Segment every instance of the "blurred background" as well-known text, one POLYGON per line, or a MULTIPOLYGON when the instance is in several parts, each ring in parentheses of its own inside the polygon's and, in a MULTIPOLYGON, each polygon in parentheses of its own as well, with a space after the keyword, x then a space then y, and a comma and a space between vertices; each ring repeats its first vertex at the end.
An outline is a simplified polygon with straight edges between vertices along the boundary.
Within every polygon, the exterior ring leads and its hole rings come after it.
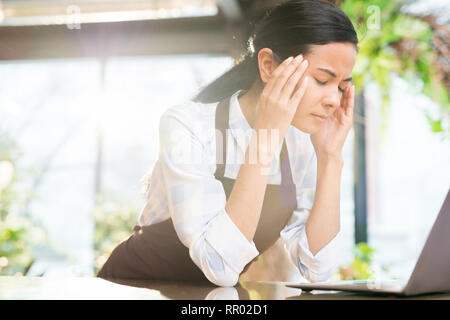
MULTIPOLYGON (((246 50, 253 25, 269 8, 283 1, 269 0, 73 0, 2 0, 0 4, 0 275, 59 277, 64 276, 94 276, 117 244, 130 235, 145 201, 142 178, 152 167, 158 156, 158 124, 160 115, 169 107, 192 98, 199 89, 230 68, 246 50)), ((344 167, 341 191, 342 254, 333 279, 408 278, 450 186, 450 129, 449 80, 450 6, 446 0, 345 0, 333 2, 349 15, 358 31, 360 49, 353 76, 357 92, 355 122, 344 147, 344 167)), ((294 281, 303 279, 289 260, 281 243, 277 243, 240 276, 242 280, 269 280, 294 281)))

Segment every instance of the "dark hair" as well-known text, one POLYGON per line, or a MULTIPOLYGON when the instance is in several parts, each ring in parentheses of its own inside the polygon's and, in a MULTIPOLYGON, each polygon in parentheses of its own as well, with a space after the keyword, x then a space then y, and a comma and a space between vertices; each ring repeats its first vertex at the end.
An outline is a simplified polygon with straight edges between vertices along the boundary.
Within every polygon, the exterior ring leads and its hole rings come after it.
POLYGON ((263 18, 256 24, 253 32, 248 41, 247 52, 242 55, 238 63, 233 67, 200 91, 193 100, 197 102, 208 103, 219 101, 230 96, 240 89, 248 90, 253 84, 255 80, 260 80, 257 55, 262 48, 269 48, 283 60, 290 56, 309 53, 311 44, 319 45, 334 42, 352 42, 357 47, 358 41, 356 32, 348 16, 340 9, 331 3, 319 0, 289 0, 269 10, 263 18))

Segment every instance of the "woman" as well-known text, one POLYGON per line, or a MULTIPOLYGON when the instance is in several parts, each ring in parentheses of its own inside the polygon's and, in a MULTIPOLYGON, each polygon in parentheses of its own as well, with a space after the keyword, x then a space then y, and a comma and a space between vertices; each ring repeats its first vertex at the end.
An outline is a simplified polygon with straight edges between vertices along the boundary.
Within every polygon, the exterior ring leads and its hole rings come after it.
POLYGON ((304 277, 311 281, 327 281, 336 263, 340 225, 340 182, 343 164, 342 147, 352 125, 354 93, 351 76, 357 53, 357 36, 350 20, 340 9, 326 2, 297 0, 286 2, 274 8, 256 27, 245 59, 205 88, 191 102, 168 109, 160 119, 160 154, 148 180, 147 203, 143 209, 133 235, 118 245, 97 276, 106 278, 191 280, 211 282, 219 286, 234 286, 249 263, 266 250, 281 236, 292 261, 304 277))

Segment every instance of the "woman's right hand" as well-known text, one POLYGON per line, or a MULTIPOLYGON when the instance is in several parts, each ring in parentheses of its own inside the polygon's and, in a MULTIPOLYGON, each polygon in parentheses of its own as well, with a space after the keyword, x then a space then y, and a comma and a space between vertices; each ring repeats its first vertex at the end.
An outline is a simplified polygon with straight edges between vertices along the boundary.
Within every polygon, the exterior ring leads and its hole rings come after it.
POLYGON ((295 90, 299 81, 303 75, 308 65, 308 61, 304 59, 301 54, 295 58, 290 57, 283 61, 273 72, 270 79, 265 86, 260 96, 257 107, 257 114, 254 129, 257 131, 263 129, 269 130, 269 135, 271 130, 278 130, 279 144, 283 140, 288 128, 292 121, 293 117, 300 102, 304 95, 307 86, 308 78, 305 76, 300 86, 295 90))

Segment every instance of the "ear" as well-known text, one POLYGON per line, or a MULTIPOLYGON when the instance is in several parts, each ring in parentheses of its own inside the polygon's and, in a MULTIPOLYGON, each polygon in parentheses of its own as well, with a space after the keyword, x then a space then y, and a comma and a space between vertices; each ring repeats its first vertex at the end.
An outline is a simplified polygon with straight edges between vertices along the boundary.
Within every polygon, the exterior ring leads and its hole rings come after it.
POLYGON ((273 71, 275 70, 278 65, 278 63, 274 61, 272 49, 268 48, 262 48, 258 53, 258 66, 261 79, 264 84, 266 84, 269 80, 273 71))

